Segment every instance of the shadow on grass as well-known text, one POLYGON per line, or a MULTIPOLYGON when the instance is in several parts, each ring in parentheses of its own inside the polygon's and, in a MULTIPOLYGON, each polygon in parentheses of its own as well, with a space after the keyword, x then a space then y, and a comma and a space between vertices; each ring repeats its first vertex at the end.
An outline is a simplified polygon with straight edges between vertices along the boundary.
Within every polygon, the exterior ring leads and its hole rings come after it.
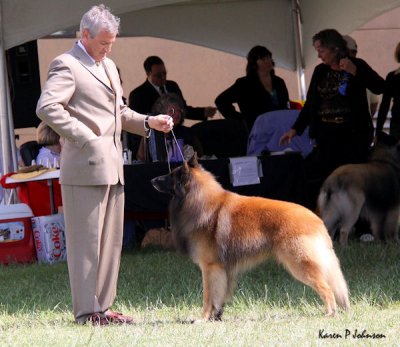
MULTIPOLYGON (((173 251, 166 251, 155 249, 149 249, 125 256, 121 271, 120 288, 124 281, 123 290, 119 292, 119 299, 122 295, 133 305, 143 306, 143 299, 146 298, 146 305, 201 306, 202 302, 201 274, 198 268, 187 257, 177 254, 173 251)), ((363 244, 354 240, 346 250, 335 244, 336 251, 342 265, 342 269, 350 290, 350 298, 353 304, 360 300, 368 300, 371 305, 381 306, 399 300, 398 281, 400 270, 400 248, 394 245, 372 244, 363 244)), ((306 301, 312 304, 321 301, 314 291, 291 277, 284 268, 272 261, 268 261, 240 277, 234 297, 234 301, 238 298, 244 302, 285 307, 289 305, 297 306, 306 301)))
MULTIPOLYGON (((123 252, 118 287, 117 304, 140 309, 150 309, 159 308, 178 309, 185 308, 191 310, 194 306, 198 312, 202 304, 201 273, 195 264, 185 256, 179 254, 172 250, 168 251, 155 248, 123 252)), ((38 311, 71 310, 71 302, 68 275, 66 263, 51 265, 43 264, 0 266, 0 291, 2 295, 0 310, 8 314, 38 311)), ((398 288, 400 271, 400 250, 398 246, 375 244, 361 244, 353 241, 346 250, 335 244, 336 251, 341 261, 343 271, 349 286, 352 305, 361 300, 366 300, 373 306, 384 306, 394 301, 400 301, 400 296, 398 288)), ((270 261, 241 276, 232 302, 241 305, 262 305, 278 307, 299 306, 305 301, 310 304, 321 303, 314 291, 295 280, 280 266, 270 261)), ((190 321, 182 321, 182 324, 190 324, 190 321)))

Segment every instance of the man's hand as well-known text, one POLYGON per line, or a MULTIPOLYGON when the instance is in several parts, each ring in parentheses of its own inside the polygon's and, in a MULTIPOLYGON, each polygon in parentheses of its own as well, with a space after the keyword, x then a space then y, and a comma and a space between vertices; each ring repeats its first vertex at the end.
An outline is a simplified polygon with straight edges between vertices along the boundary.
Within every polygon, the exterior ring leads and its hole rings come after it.
POLYGON ((172 130, 173 126, 174 126, 173 119, 173 118, 168 115, 160 114, 160 115, 149 117, 148 121, 150 128, 167 133, 172 130))

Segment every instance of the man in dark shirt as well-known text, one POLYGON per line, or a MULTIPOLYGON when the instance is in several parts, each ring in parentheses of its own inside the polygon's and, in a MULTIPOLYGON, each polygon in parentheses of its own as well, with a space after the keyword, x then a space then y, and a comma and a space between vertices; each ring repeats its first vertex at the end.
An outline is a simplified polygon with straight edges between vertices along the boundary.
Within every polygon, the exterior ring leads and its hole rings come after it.
MULTIPOLYGON (((192 107, 187 105, 181 90, 176 82, 171 80, 166 80, 167 72, 164 63, 160 57, 156 56, 149 56, 144 62, 144 67, 147 78, 145 82, 133 90, 131 92, 129 96, 129 106, 134 108, 137 112, 145 114, 150 114, 153 105, 160 95, 164 93, 174 93, 184 100, 186 111, 186 118, 196 120, 206 120, 214 116, 217 109, 211 106, 205 107, 192 107)), ((140 140, 134 135, 128 134, 128 146, 135 154, 140 140)))

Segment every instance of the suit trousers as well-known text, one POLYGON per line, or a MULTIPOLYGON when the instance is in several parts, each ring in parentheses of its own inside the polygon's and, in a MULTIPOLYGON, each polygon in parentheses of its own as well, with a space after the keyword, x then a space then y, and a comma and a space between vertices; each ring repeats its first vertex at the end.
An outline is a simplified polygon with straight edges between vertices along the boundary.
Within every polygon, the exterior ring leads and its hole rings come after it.
POLYGON ((70 185, 62 185, 63 208, 65 221, 67 259, 71 290, 74 316, 77 323, 84 323, 91 314, 98 312, 104 312, 109 309, 115 299, 121 255, 123 232, 124 202, 124 193, 123 184, 115 185, 82 186, 70 185))

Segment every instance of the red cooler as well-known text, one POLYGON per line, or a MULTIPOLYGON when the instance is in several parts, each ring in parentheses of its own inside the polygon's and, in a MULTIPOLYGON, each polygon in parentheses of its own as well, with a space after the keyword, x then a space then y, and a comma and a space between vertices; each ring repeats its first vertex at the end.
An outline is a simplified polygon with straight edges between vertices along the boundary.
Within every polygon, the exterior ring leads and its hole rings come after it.
POLYGON ((36 255, 32 231, 31 218, 33 215, 32 211, 28 205, 24 204, 14 204, 10 205, 0 205, 0 264, 36 262, 36 255))

